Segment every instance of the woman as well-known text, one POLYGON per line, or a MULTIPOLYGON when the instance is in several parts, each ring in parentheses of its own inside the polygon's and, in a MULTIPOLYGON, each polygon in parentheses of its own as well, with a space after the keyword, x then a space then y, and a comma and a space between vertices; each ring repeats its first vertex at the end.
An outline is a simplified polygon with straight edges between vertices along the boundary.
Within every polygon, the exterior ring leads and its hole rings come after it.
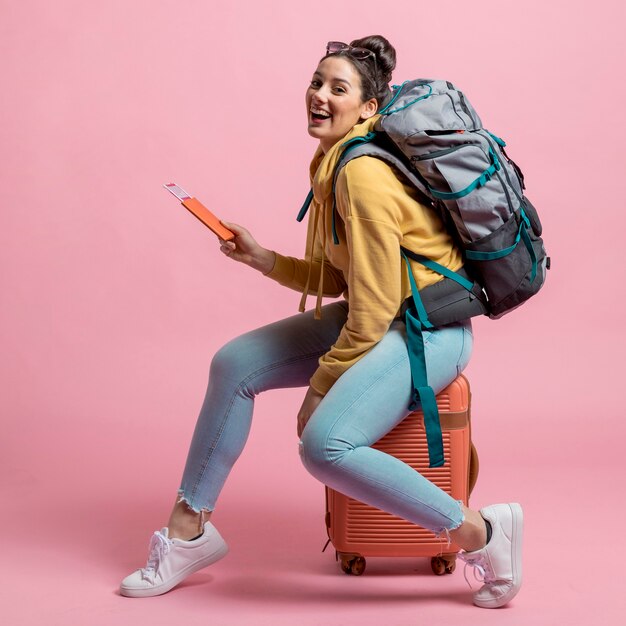
MULTIPOLYGON (((410 294, 408 275, 400 260, 400 244, 456 271, 461 267, 462 257, 434 211, 418 202, 416 194, 383 160, 365 156, 352 160, 340 171, 335 188, 338 245, 332 241, 333 174, 345 141, 370 132, 389 93, 389 83, 395 64, 395 50, 384 37, 372 36, 345 44, 331 41, 305 93, 309 134, 320 141, 310 167, 314 195, 308 229, 305 260, 286 257, 261 247, 244 227, 225 223, 236 235, 234 242, 221 242, 222 253, 303 294, 301 312, 308 292, 317 294, 317 308, 242 335, 219 350, 212 362, 207 393, 195 430, 179 493, 167 527, 153 534, 147 565, 122 581, 121 594, 136 597, 166 593, 188 575, 220 559, 227 551, 226 544, 209 520, 222 487, 248 436, 255 396, 266 389, 308 386, 297 420, 302 462, 315 477, 334 489, 446 536, 464 550, 459 556, 482 572, 485 585, 473 596, 477 606, 496 607, 505 604, 518 592, 521 581, 521 508, 516 504, 491 505, 479 511, 467 508, 398 459, 369 447, 406 417, 412 390, 405 329, 399 315, 401 304, 410 294), (343 295, 345 300, 321 307, 321 297, 343 295)), ((470 321, 425 332, 425 351, 430 383, 436 393, 449 384, 468 363, 472 345, 470 321)), ((416 263, 413 270, 419 289, 438 281, 441 277, 416 263)))

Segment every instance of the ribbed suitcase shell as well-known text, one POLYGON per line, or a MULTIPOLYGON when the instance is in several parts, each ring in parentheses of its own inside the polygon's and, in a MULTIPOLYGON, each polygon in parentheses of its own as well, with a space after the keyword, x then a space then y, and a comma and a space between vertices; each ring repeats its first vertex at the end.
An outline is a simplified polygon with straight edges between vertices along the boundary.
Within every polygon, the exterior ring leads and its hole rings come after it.
MULTIPOLYGON (((372 447, 391 454, 407 463, 456 499, 461 500, 467 505, 471 489, 470 482, 471 435, 470 430, 470 392, 468 380, 464 376, 460 376, 436 396, 442 428, 445 464, 441 467, 429 469, 427 445, 421 412, 412 413, 395 428, 372 447)), ((452 543, 448 548, 446 536, 439 538, 430 531, 383 511, 355 500, 326 487, 327 505, 326 521, 329 537, 343 563, 346 557, 365 556, 400 556, 423 557, 440 555, 444 551, 449 554, 457 553, 459 548, 452 543)), ((478 473, 476 464, 473 473, 478 473)))

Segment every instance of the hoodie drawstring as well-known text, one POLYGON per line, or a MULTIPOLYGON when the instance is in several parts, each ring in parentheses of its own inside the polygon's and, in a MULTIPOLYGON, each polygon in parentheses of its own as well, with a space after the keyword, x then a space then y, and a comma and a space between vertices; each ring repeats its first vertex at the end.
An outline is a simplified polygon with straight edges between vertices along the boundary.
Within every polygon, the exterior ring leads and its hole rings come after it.
MULTIPOLYGON (((312 234, 308 254, 308 258, 312 261, 314 252, 315 240, 319 217, 319 207, 314 203, 312 212, 313 218, 312 234)), ((306 301, 308 294, 310 285, 311 273, 311 265, 309 264, 307 275, 307 278, 302 295, 299 307, 299 312, 304 312, 306 309, 306 301)), ((311 212, 309 215, 309 219, 311 219, 311 212)))
POLYGON ((320 275, 316 301, 316 305, 314 319, 321 319, 321 311, 324 288, 324 274, 326 255, 325 256, 326 236, 326 211, 324 211, 322 218, 322 244, 321 242, 322 253, 320 267, 320 275))
MULTIPOLYGON (((324 274, 326 257, 325 253, 326 235, 325 229, 326 225, 326 216, 322 206, 318 204, 314 204, 312 214, 313 221, 311 239, 308 252, 308 256, 312 261, 315 248, 315 244, 317 236, 320 214, 322 212, 322 238, 321 251, 320 274, 318 282, 316 304, 314 319, 321 319, 321 311, 323 295, 324 274)), ((306 311, 306 301, 309 293, 311 278, 311 265, 309 265, 306 282, 303 291, 299 307, 300 312, 306 311)), ((309 218, 311 220, 311 213, 309 218)))

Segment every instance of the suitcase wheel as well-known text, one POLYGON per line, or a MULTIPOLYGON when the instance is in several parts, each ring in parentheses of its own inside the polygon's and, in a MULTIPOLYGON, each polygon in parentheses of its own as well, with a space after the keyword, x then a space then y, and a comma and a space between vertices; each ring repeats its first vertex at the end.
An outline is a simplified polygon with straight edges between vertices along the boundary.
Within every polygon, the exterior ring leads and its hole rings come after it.
POLYGON ((362 575, 365 570, 366 565, 366 561, 364 557, 358 556, 340 554, 340 562, 342 571, 347 574, 357 576, 362 575))
POLYGON ((455 569, 456 565, 456 555, 440 555, 442 556, 431 557, 431 567, 434 573, 437 575, 451 574, 455 569))

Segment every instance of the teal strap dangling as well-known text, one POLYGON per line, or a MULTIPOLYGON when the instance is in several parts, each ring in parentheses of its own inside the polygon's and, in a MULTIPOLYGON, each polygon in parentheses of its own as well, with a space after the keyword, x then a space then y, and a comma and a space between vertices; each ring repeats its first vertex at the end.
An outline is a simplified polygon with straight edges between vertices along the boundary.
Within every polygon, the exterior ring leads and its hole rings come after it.
POLYGON ((428 385, 423 336, 423 329, 434 328, 429 320, 418 291, 408 258, 402 250, 402 256, 407 265, 412 292, 413 307, 408 307, 405 313, 405 323, 407 331, 407 342, 412 382, 413 387, 411 397, 410 410, 416 410, 420 404, 423 413, 428 449, 430 467, 441 467, 445 462, 443 448, 442 434, 436 398, 433 389, 428 385))
POLYGON ((413 389, 409 410, 416 410, 419 402, 423 413, 430 467, 441 467, 445 464, 441 427, 436 399, 433 389, 428 384, 423 341, 422 326, 419 320, 414 317, 409 306, 405 314, 410 365, 413 389))

